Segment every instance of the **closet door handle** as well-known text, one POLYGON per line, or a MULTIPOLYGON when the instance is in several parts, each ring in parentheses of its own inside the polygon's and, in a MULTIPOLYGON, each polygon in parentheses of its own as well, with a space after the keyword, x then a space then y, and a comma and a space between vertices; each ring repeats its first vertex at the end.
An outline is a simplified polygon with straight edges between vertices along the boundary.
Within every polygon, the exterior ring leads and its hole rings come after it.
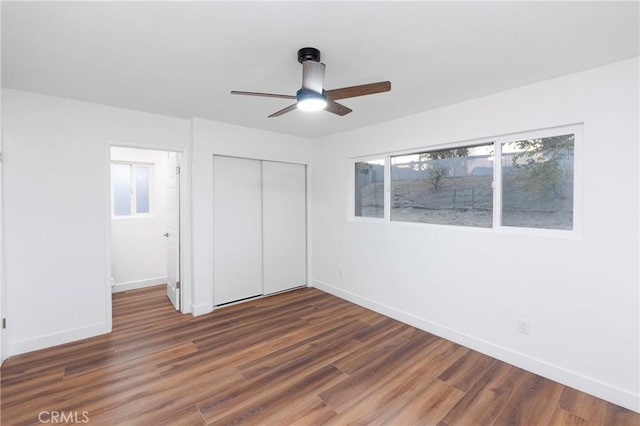
POLYGON ((169 238, 169 232, 165 232, 167 233, 162 234, 165 238, 169 238))

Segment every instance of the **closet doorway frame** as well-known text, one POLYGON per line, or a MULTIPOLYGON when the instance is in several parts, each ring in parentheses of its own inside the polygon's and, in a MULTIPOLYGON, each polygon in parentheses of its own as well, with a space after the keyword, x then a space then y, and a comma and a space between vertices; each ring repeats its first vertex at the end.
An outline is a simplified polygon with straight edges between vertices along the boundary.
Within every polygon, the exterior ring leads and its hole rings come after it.
MULTIPOLYGON (((274 293, 257 295, 255 296, 216 305, 215 300, 215 284, 213 268, 213 255, 211 258, 211 279, 212 293, 211 306, 214 311, 219 308, 229 306, 278 294, 302 288, 314 287, 311 278, 312 274, 311 253, 312 249, 311 242, 311 223, 312 219, 311 198, 310 193, 312 186, 312 166, 310 162, 302 160, 276 158, 224 152, 213 152, 210 159, 212 167, 215 167, 215 157, 224 157, 247 160, 253 160, 261 162, 265 162, 282 163, 303 166, 305 173, 305 231, 304 235, 305 241, 305 284, 274 293)), ((215 185, 212 180, 211 193, 211 216, 210 220, 212 256, 215 236, 214 213, 213 203, 215 202, 214 186, 215 185)), ((215 173, 212 168, 211 178, 215 173)))

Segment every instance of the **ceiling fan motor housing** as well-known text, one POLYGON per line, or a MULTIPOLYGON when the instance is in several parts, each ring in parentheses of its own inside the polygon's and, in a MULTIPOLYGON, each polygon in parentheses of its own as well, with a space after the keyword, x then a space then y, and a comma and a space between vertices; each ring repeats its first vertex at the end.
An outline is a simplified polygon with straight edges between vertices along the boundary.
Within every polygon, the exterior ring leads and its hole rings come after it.
POLYGON ((306 61, 321 62, 321 57, 320 52, 318 49, 310 47, 305 47, 298 50, 298 62, 302 64, 306 61))

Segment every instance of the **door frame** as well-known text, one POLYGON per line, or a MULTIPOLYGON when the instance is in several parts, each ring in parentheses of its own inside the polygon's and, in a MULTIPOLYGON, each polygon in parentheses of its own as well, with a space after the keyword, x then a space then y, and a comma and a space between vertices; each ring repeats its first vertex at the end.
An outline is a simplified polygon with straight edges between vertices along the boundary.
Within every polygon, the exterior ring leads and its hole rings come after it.
POLYGON ((8 356, 7 345, 7 335, 6 330, 4 327, 4 318, 6 318, 6 288, 4 276, 4 244, 3 221, 3 193, 2 189, 3 171, 4 167, 2 163, 4 162, 3 153, 3 133, 0 127, 0 366, 8 356))
POLYGON ((104 187, 105 195, 104 199, 105 223, 106 259, 104 283, 106 291, 105 299, 106 307, 106 320, 108 332, 112 331, 113 320, 112 315, 112 298, 111 275, 112 266, 111 251, 111 221, 112 217, 111 206, 111 148, 116 147, 180 153, 179 202, 179 218, 180 223, 179 232, 179 250, 181 294, 180 301, 180 313, 192 313, 192 300, 191 253, 190 228, 191 224, 190 199, 190 154, 188 150, 169 146, 133 143, 120 140, 108 140, 105 144, 105 178, 104 187))
MULTIPOLYGON (((177 305, 177 310, 182 311, 182 300, 181 277, 182 265, 181 254, 182 248, 180 239, 178 239, 176 248, 178 261, 176 266, 177 268, 177 276, 175 282, 175 288, 167 282, 166 289, 166 293, 175 308, 177 305), (173 293, 173 299, 170 295, 170 288, 173 293)), ((165 151, 167 154, 167 159, 171 154, 175 154, 176 162, 172 166, 176 168, 170 168, 167 170, 168 178, 173 174, 178 183, 177 187, 177 201, 178 205, 177 220, 177 228, 178 236, 180 237, 182 233, 180 228, 181 220, 180 210, 181 190, 180 186, 182 178, 182 156, 180 152, 174 151, 165 151)), ((169 240, 169 234, 170 226, 167 226, 167 233, 163 234, 168 238, 167 255, 170 253, 169 240)), ((169 197, 167 191, 167 208, 169 205, 169 197)), ((168 260, 167 268, 169 268, 170 263, 168 260)), ((167 277, 169 278, 169 272, 167 269, 167 277)), ((168 217, 167 215, 167 224, 169 224, 168 217)))
MULTIPOLYGON (((313 171, 311 162, 306 160, 254 155, 247 153, 239 153, 216 150, 210 153, 210 163, 212 168, 210 179, 214 178, 213 168, 214 168, 215 157, 224 157, 249 160, 255 160, 261 162, 283 163, 304 166, 305 174, 305 269, 306 285, 295 288, 308 287, 313 287, 312 274, 312 245, 311 224, 313 220, 312 213, 312 198, 311 193, 313 184, 312 173, 313 171)), ((213 204, 215 199, 213 179, 212 181, 210 204, 210 220, 211 258, 213 259, 214 223, 214 209, 213 204)), ((247 300, 263 298, 277 293, 266 295, 261 295, 238 301, 226 303, 222 305, 215 305, 214 290, 211 297, 211 307, 213 311, 219 306, 228 306, 243 302, 247 300)), ((211 285, 215 287, 213 268, 213 261, 211 263, 211 285)))

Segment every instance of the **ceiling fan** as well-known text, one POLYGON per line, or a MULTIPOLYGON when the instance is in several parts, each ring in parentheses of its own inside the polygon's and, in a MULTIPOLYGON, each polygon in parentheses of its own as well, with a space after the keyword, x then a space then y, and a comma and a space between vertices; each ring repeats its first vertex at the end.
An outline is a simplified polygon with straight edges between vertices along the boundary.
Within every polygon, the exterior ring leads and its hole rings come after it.
POLYGON ((278 98, 295 100, 297 102, 268 116, 269 117, 277 117, 296 109, 307 111, 314 111, 325 110, 338 115, 343 116, 351 112, 351 109, 334 101, 343 99, 391 91, 391 81, 386 81, 328 90, 324 90, 324 84, 325 64, 320 62, 320 50, 310 47, 306 47, 298 50, 298 60, 303 66, 302 88, 297 91, 296 95, 287 95, 255 92, 237 91, 231 91, 231 94, 278 98))

